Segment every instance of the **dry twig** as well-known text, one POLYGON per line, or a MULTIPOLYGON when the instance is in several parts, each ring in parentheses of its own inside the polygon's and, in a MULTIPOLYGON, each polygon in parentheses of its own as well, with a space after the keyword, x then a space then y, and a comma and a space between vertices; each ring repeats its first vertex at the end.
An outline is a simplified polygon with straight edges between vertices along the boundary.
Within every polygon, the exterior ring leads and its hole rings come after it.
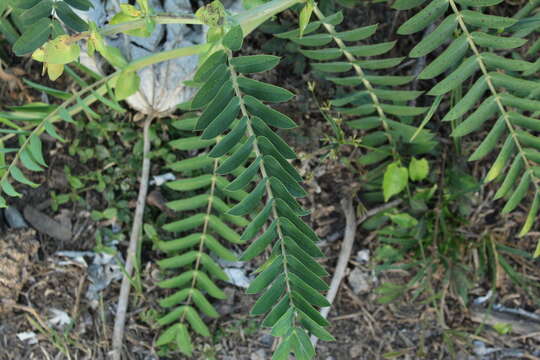
MULTIPOLYGON (((335 271, 326 298, 330 304, 332 304, 337 294, 341 282, 345 274, 345 272, 352 250, 356 233, 357 226, 369 218, 381 212, 401 204, 402 200, 396 200, 365 212, 358 220, 356 217, 352 197, 342 198, 341 205, 345 215, 346 221, 346 225, 344 237, 335 271)), ((321 315, 326 319, 331 307, 326 307, 321 310, 321 315)), ((311 342, 315 347, 319 339, 312 335, 311 342)))
POLYGON ((145 121, 143 133, 144 133, 143 158, 142 170, 138 197, 133 222, 127 254, 124 275, 122 281, 120 293, 118 301, 112 339, 112 353, 111 355, 113 360, 120 360, 122 351, 123 337, 131 287, 131 278, 133 270, 137 247, 142 228, 143 217, 148 189, 148 184, 150 168, 150 157, 149 159, 150 145, 149 129, 154 116, 149 114, 145 121))

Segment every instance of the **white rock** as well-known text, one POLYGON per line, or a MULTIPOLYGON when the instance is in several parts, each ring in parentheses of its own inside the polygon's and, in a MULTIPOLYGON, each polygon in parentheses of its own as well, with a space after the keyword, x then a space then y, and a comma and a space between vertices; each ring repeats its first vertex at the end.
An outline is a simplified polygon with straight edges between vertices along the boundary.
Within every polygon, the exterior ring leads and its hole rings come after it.
POLYGON ((364 294, 370 291, 372 287, 372 283, 370 275, 364 272, 360 268, 356 268, 348 275, 348 281, 352 289, 355 294, 364 294))

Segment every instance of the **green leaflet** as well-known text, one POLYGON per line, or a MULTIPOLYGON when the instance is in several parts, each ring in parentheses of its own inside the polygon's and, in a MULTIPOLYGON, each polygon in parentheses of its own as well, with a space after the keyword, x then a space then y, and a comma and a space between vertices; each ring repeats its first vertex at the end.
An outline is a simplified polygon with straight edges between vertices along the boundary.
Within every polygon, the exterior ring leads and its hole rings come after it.
POLYGON ((230 101, 233 97, 233 92, 232 82, 229 80, 222 85, 219 91, 214 99, 209 104, 205 109, 197 121, 196 125, 194 129, 197 130, 204 130, 212 121, 216 115, 220 113, 223 109, 230 101))
POLYGON ((262 101, 278 103, 281 102, 285 102, 291 99, 294 95, 293 93, 280 87, 268 84, 258 81, 242 77, 238 78, 238 84, 241 90, 247 94, 252 96, 262 101))
POLYGON ((390 51, 394 47, 397 42, 393 41, 391 42, 385 42, 377 44, 367 45, 362 45, 347 47, 346 51, 355 56, 361 56, 365 57, 372 56, 376 56, 384 54, 390 51))
POLYGON ((471 109, 480 99, 484 94, 488 87, 486 80, 484 76, 481 76, 469 90, 461 100, 447 113, 443 119, 443 121, 449 121, 458 119, 471 109))
POLYGON ((396 0, 392 7, 397 10, 408 10, 419 6, 425 2, 427 0, 396 0))
POLYGON ((517 21, 516 19, 484 14, 479 12, 468 10, 462 10, 461 14, 465 23, 469 25, 480 27, 485 27, 495 29, 503 29, 514 25, 517 21))
POLYGON ((280 59, 279 57, 270 55, 254 55, 250 56, 244 56, 232 58, 230 62, 237 71, 244 74, 248 74, 262 72, 267 71, 272 69, 279 63, 280 59))
POLYGON ((358 60, 353 63, 357 65, 364 69, 371 70, 387 69, 395 67, 401 63, 405 59, 403 56, 398 58, 375 59, 371 60, 358 60))
POLYGON ((250 182, 251 182, 258 172, 259 170, 262 159, 261 157, 258 157, 250 164, 248 168, 244 171, 232 182, 227 186, 227 190, 233 191, 243 189, 250 182))
POLYGON ((443 20, 436 29, 427 36, 418 44, 412 49, 409 55, 412 57, 421 57, 426 55, 430 53, 436 49, 450 38, 451 38, 452 34, 456 28, 457 24, 457 18, 454 13, 443 20))
POLYGON ((285 278, 285 274, 281 274, 274 282, 270 288, 259 298, 253 307, 250 314, 254 316, 264 314, 268 312, 276 303, 283 294, 285 290, 286 285, 285 278))
POLYGON ((532 204, 526 220, 519 234, 520 237, 526 235, 531 229, 533 225, 539 210, 540 204, 540 194, 536 193, 532 204))
POLYGON ((485 178, 484 182, 487 183, 493 180, 499 176, 506 165, 508 160, 510 156, 514 154, 515 148, 515 143, 511 137, 512 136, 508 136, 500 152, 485 178))
POLYGON ((273 156, 265 155, 263 158, 264 165, 267 167, 267 171, 279 179, 283 182, 287 189, 293 196, 298 197, 302 197, 306 196, 306 192, 298 183, 295 178, 288 173, 273 156))
POLYGON ((207 104, 211 102, 218 93, 224 84, 228 79, 230 75, 225 64, 221 64, 215 68, 209 78, 200 89, 194 97, 191 103, 192 109, 198 109, 203 107, 207 104))
POLYGON ((258 136, 263 136, 270 141, 273 145, 285 159, 295 159, 296 155, 295 153, 280 136, 275 133, 266 123, 257 117, 253 117, 251 120, 254 132, 258 136))
POLYGON ((531 183, 531 176, 527 171, 522 177, 518 185, 510 197, 502 210, 502 214, 508 213, 515 209, 520 203, 526 195, 528 190, 531 183))
POLYGON ((209 156, 214 158, 218 158, 222 156, 228 152, 241 140, 245 133, 247 128, 247 117, 243 117, 233 130, 229 132, 226 136, 221 139, 217 145, 213 148, 209 154, 209 156))
POLYGON ((220 165, 216 171, 219 174, 226 174, 230 173, 236 169, 245 162, 250 155, 252 151, 253 145, 255 138, 254 136, 251 136, 237 151, 228 158, 220 165))
POLYGON ((480 7, 484 7, 496 5, 504 1, 505 0, 456 0, 456 2, 463 6, 480 7))
POLYGON ((485 62, 489 68, 502 69, 509 71, 515 71, 519 72, 521 71, 525 71, 531 67, 531 63, 522 60, 510 59, 494 54, 490 53, 484 53, 480 55, 485 62))
POLYGON ((313 69, 318 71, 332 73, 341 73, 346 72, 352 69, 353 65, 347 62, 328 62, 326 63, 313 63, 310 65, 314 68, 313 69))
POLYGON ((308 58, 315 60, 322 60, 320 61, 329 60, 334 60, 342 56, 342 50, 338 48, 326 48, 328 49, 314 50, 307 50, 301 49, 300 52, 305 56, 308 58))
POLYGON ((214 70, 221 65, 225 65, 226 59, 226 54, 222 51, 217 51, 208 57, 204 62, 197 70, 194 76, 194 82, 205 82, 214 74, 214 70))
POLYGON ((290 118, 271 108, 265 105, 254 97, 248 95, 244 97, 244 101, 250 113, 258 117, 264 121, 269 125, 277 128, 288 129, 295 128, 297 125, 290 118))
POLYGON ((237 51, 241 49, 243 41, 243 33, 242 29, 240 25, 235 25, 237 26, 232 27, 226 34, 223 39, 223 45, 229 49, 233 51, 237 51))
POLYGON ((200 138, 204 140, 212 139, 221 134, 229 127, 236 118, 240 110, 240 99, 237 97, 233 97, 229 102, 225 108, 220 113, 216 115, 214 119, 204 130, 200 138))
MULTIPOLYGON (((274 240, 277 235, 276 228, 277 224, 276 219, 265 232, 255 241, 248 247, 240 259, 243 261, 248 261, 258 255, 274 240)), ((261 212, 255 220, 259 221, 250 227, 246 228, 246 230, 242 236, 242 238, 249 239, 253 238, 261 225, 257 229, 257 226, 267 220, 269 216, 269 211, 268 209, 272 210, 272 205, 270 202, 267 210, 266 206, 261 212)))
POLYGON ((523 160, 520 156, 516 156, 513 161, 507 173, 503 182, 500 186, 493 199, 498 199, 503 197, 509 192, 516 182, 523 168, 523 160))
POLYGON ((407 35, 415 33, 422 30, 431 24, 435 22, 436 19, 446 12, 449 5, 448 0, 432 0, 428 5, 402 25, 400 27, 397 32, 402 35, 407 35))
POLYGON ((313 46, 313 47, 326 45, 332 41, 332 37, 328 34, 316 34, 314 35, 305 36, 299 37, 291 37, 290 40, 300 45, 305 46, 313 46))
POLYGON ((88 26, 86 22, 82 19, 64 2, 56 2, 54 8, 55 6, 55 11, 57 15, 67 26, 76 31, 80 32, 88 30, 88 26))
POLYGON ((252 281, 250 285, 246 291, 249 294, 255 294, 260 292, 266 288, 283 270, 283 256, 278 256, 277 258, 273 259, 270 265, 264 270, 252 281))
POLYGON ((42 45, 47 41, 52 30, 52 23, 50 19, 46 18, 42 18, 33 24, 29 27, 25 31, 13 45, 13 49, 14 53, 18 56, 22 56, 31 53, 42 45))
POLYGON ((507 127, 504 118, 500 117, 484 139, 474 152, 468 159, 470 161, 474 161, 479 160, 483 158, 491 152, 496 146, 500 137, 504 134, 507 127))
POLYGON ((528 40, 515 37, 507 37, 497 36, 478 31, 471 33, 474 41, 477 45, 484 47, 489 47, 495 49, 512 49, 520 47, 525 44, 528 40))
POLYGON ((471 56, 464 61, 459 65, 457 69, 453 71, 450 75, 433 87, 428 94, 431 95, 442 95, 448 92, 462 84, 466 80, 475 73, 479 66, 476 56, 471 56))
POLYGON ((452 136, 457 137, 461 137, 470 133, 476 130, 481 127, 484 122, 489 119, 495 114, 498 109, 498 105, 494 96, 492 96, 487 99, 468 117, 456 127, 452 133, 452 136))
POLYGON ((448 48, 444 51, 422 71, 419 75, 419 79, 431 79, 443 73, 449 68, 457 63, 463 58, 468 48, 467 36, 463 35, 453 41, 448 48))
POLYGON ((370 25, 351 30, 337 33, 337 38, 338 38, 344 41, 358 41, 363 40, 372 36, 376 31, 379 25, 370 25))
POLYGON ((265 192, 266 188, 267 179, 265 178, 259 183, 251 193, 229 211, 229 214, 234 215, 245 215, 249 213, 256 207, 260 204, 262 198, 265 192))

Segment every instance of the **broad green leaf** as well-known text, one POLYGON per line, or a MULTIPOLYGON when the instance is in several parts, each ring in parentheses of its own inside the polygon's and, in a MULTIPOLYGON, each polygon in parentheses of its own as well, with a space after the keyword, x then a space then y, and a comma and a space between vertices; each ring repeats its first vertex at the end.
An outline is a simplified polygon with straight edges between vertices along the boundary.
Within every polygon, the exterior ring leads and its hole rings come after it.
POLYGON ((225 65, 227 57, 224 51, 217 51, 211 55, 204 61, 202 65, 199 66, 193 80, 198 83, 206 82, 214 72, 214 70, 221 65, 225 65))
POLYGON ((136 72, 132 71, 125 71, 120 74, 116 83, 115 90, 115 96, 118 101, 123 100, 134 94, 139 90, 140 84, 140 78, 136 72))
POLYGON ((315 47, 320 46, 324 46, 332 42, 333 38, 330 34, 326 34, 322 33, 323 34, 317 34, 306 36, 294 38, 291 38, 290 40, 300 45, 305 46, 310 46, 315 47))
POLYGON ((293 309, 292 307, 288 309, 286 313, 282 315, 278 321, 276 322, 272 328, 271 333, 273 336, 280 337, 286 335, 290 330, 293 326, 294 312, 294 307, 293 309))
POLYGON ((241 49, 242 48, 243 38, 243 34, 242 29, 240 25, 235 25, 237 26, 232 27, 225 35, 223 39, 223 45, 229 49, 233 51, 237 51, 241 49))
POLYGON ((28 27, 15 43, 13 46, 14 53, 18 56, 22 56, 31 53, 37 49, 46 42, 50 35, 52 30, 52 21, 48 18, 44 18, 39 20, 32 25, 28 27))
POLYGON ((325 49, 313 50, 309 50, 301 49, 300 51, 303 55, 310 59, 323 61, 326 60, 334 60, 342 56, 343 53, 341 49, 337 48, 329 48, 325 49))
POLYGON ((388 166, 384 174, 383 183, 383 188, 384 200, 387 201, 393 196, 398 194, 405 189, 408 183, 408 172, 407 168, 403 167, 398 163, 394 162, 388 166))
POLYGON ((424 158, 419 159, 419 160, 414 157, 413 156, 409 165, 409 175, 411 180, 415 181, 419 181, 423 180, 428 176, 429 172, 429 162, 424 158))
POLYGON ((492 165, 485 178, 484 183, 487 183, 492 181, 499 176, 506 165, 508 160, 515 150, 515 143, 511 136, 508 136, 494 163, 492 165))
POLYGON ((481 99, 488 88, 488 85, 485 76, 481 76, 475 83, 457 104, 453 106, 451 110, 446 114, 442 121, 448 121, 455 120, 459 118, 474 107, 480 99, 481 99))
POLYGON ((408 10, 419 6, 425 2, 427 0, 396 0, 392 7, 393 8, 397 10, 408 10))
MULTIPOLYGON (((13 179, 23 184, 28 185, 32 187, 38 187, 39 185, 29 180, 22 172, 17 166, 12 165, 9 168, 10 175, 14 178, 13 179)), ((6 193, 8 193, 7 190, 6 193)))
POLYGON ((499 4, 505 0, 456 0, 459 4, 465 6, 478 7, 482 7, 493 6, 499 4))
POLYGON ((54 2, 51 0, 43 0, 34 6, 26 10, 21 13, 19 18, 26 26, 30 26, 50 16, 52 12, 54 2))
POLYGON ((72 42, 70 36, 66 35, 62 35, 46 43, 43 49, 44 54, 43 58, 43 62, 50 64, 67 64, 73 61, 77 60, 80 54, 80 48, 78 44, 72 42))
POLYGON ((61 1, 62 2, 55 2, 55 11, 58 16, 67 26, 78 32, 88 31, 88 27, 87 23, 76 14, 65 2, 61 1))

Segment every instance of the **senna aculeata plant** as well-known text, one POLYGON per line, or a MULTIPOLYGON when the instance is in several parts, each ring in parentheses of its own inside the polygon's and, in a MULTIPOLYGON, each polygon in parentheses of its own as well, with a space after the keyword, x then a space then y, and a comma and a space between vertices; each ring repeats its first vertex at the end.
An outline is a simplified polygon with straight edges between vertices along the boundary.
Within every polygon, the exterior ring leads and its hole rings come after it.
POLYGON ((436 0, 428 2, 415 0, 399 0, 393 5, 397 9, 404 10, 418 8, 417 13, 397 29, 399 34, 406 35, 417 33, 442 18, 439 24, 412 49, 409 55, 414 58, 428 55, 445 45, 445 50, 433 59, 419 75, 420 79, 440 78, 427 94, 434 96, 448 95, 454 90, 462 88, 465 95, 448 109, 442 121, 453 122, 452 137, 460 138, 479 130, 492 119, 497 119, 489 128, 488 134, 469 156, 469 161, 478 161, 488 156, 502 142, 502 147, 485 177, 484 182, 502 180, 494 199, 507 198, 501 213, 509 213, 526 200, 529 189, 533 190, 528 215, 519 235, 526 235, 533 225, 540 206, 540 141, 534 133, 540 129, 537 115, 540 110, 540 85, 530 77, 536 70, 536 66, 526 60, 499 55, 499 52, 511 52, 525 44, 526 39, 513 36, 510 31, 517 19, 487 14, 489 8, 500 4, 503 0, 436 0), (474 80, 470 86, 466 80, 474 80))
MULTIPOLYGON (((157 323, 167 327, 156 342, 158 346, 174 345, 185 354, 192 355, 193 347, 189 334, 190 329, 202 335, 210 335, 200 313, 213 318, 218 315, 208 298, 223 298, 224 294, 215 280, 225 280, 227 276, 208 251, 225 260, 234 260, 235 256, 221 241, 249 245, 240 259, 246 261, 258 256, 267 248, 271 248, 271 254, 248 289, 248 293, 261 294, 252 311, 252 315, 266 315, 263 322, 281 341, 274 355, 274 359, 285 359, 293 352, 298 359, 311 359, 316 354, 308 336, 313 335, 326 340, 334 339, 324 328, 328 323, 319 313, 319 308, 330 305, 322 294, 328 287, 323 278, 329 274, 315 259, 323 255, 315 243, 318 239, 315 233, 301 218, 309 213, 297 201, 307 194, 301 185, 302 179, 290 162, 297 155, 274 130, 296 128, 293 120, 266 104, 289 101, 294 95, 287 90, 249 78, 249 74, 270 70, 278 64, 279 58, 269 55, 235 56, 235 52, 241 49, 244 36, 273 15, 298 3, 294 0, 276 0, 232 17, 228 16, 219 1, 209 4, 192 16, 184 15, 174 18, 156 15, 144 0, 136 1, 140 6, 122 5, 122 14, 116 17, 116 23, 99 30, 94 24, 74 28, 66 19, 56 17, 58 2, 47 2, 46 12, 39 4, 29 4, 30 0, 12 0, 10 6, 32 12, 39 6, 32 20, 42 22, 47 29, 37 33, 37 29, 26 30, 15 42, 14 49, 18 55, 31 54, 33 59, 44 63, 44 69, 52 80, 58 78, 69 63, 77 59, 81 51, 78 41, 85 41, 90 55, 98 52, 116 69, 114 73, 81 91, 90 93, 109 107, 119 107, 117 102, 136 92, 140 83, 136 70, 151 64, 181 56, 200 54, 203 61, 192 82, 199 90, 190 103, 191 110, 200 111, 193 129, 202 132, 200 136, 174 140, 170 145, 178 150, 199 149, 213 145, 211 152, 170 165, 173 170, 183 172, 203 171, 203 175, 185 178, 167 185, 174 190, 190 194, 198 190, 197 195, 173 201, 167 205, 185 217, 164 226, 165 231, 183 235, 175 240, 157 242, 157 248, 171 255, 158 263, 161 268, 181 272, 159 283, 159 287, 175 289, 173 293, 161 301, 160 305, 169 310, 157 323), (140 35, 150 34, 156 23, 170 23, 175 21, 179 23, 205 24, 210 27, 207 44, 177 49, 129 62, 115 49, 107 45, 102 36, 115 32, 140 35), (72 35, 52 30, 60 25, 60 20, 78 33, 72 35), (93 90, 99 85, 106 85, 111 100, 93 90), (196 209, 202 211, 191 216, 196 209), (244 228, 240 235, 237 228, 244 228)), ((2 179, 0 184, 7 195, 16 195, 9 179, 30 184, 19 169, 18 163, 33 171, 41 170, 46 164, 38 146, 39 135, 55 117, 66 120, 72 115, 71 103, 84 104, 83 111, 94 113, 78 94, 55 108, 30 131, 2 179)), ((310 17, 304 15, 314 7, 310 3, 301 18, 301 24, 305 27, 310 17)), ((84 2, 66 1, 68 5, 81 8, 84 2)))

